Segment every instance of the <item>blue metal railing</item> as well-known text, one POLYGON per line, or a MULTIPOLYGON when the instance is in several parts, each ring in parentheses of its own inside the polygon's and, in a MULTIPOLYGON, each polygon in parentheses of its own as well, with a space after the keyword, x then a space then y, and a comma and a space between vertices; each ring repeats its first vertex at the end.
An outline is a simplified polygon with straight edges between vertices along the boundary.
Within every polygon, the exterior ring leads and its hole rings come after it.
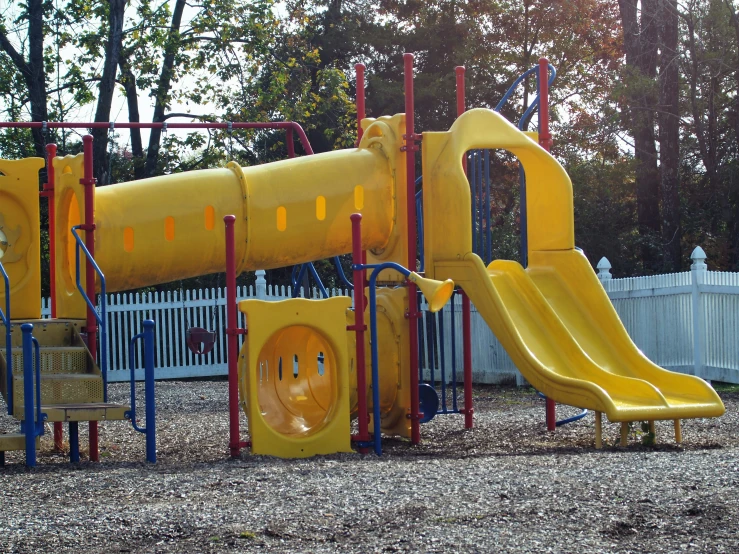
POLYGON ((143 322, 144 331, 132 337, 129 343, 129 351, 131 402, 131 410, 124 415, 131 421, 134 430, 146 435, 146 457, 148 462, 156 463, 156 437, 155 410, 154 347, 154 321, 148 319, 143 322), (134 347, 138 340, 144 340, 145 397, 145 428, 139 427, 136 420, 135 362, 134 347))
MULTIPOLYGON (((329 296, 312 262, 308 262, 298 266, 294 266, 291 278, 292 290, 292 297, 297 298, 300 292, 300 283, 305 276, 306 272, 310 272, 311 277, 313 278, 319 289, 323 298, 328 298, 329 296), (297 272, 297 277, 296 274, 296 268, 300 268, 297 272)), ((304 291, 307 297, 309 297, 309 291, 304 291)))
POLYGON ((5 289, 5 312, 0 308, 0 318, 5 326, 6 334, 6 387, 8 414, 12 416, 13 410, 13 394, 12 363, 11 327, 10 304, 10 285, 9 278, 2 263, 0 261, 0 272, 3 276, 5 289))
POLYGON ((40 347, 38 342, 32 334, 34 325, 30 323, 21 324, 22 338, 23 368, 24 380, 24 412, 23 431, 25 435, 26 465, 33 468, 36 464, 36 437, 43 435, 44 431, 43 423, 47 416, 41 412, 41 398, 40 347))
POLYGON ((108 398, 107 375, 107 304, 106 281, 103 273, 97 264, 77 232, 83 226, 80 225, 72 227, 71 231, 76 241, 75 257, 76 279, 76 285, 87 305, 89 310, 94 316, 100 327, 100 345, 101 353, 99 362, 99 366, 101 370, 103 383, 104 401, 106 403, 108 398), (100 306, 100 312, 99 315, 81 283, 80 260, 80 249, 84 252, 87 260, 93 267, 99 278, 101 283, 100 306))

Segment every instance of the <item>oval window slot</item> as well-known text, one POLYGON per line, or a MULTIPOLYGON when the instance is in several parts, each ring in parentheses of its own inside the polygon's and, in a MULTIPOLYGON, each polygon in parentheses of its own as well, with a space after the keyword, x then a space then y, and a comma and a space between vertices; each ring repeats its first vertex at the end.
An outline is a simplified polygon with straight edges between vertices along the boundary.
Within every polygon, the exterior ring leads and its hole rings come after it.
POLYGON ((169 216, 165 218, 165 239, 168 241, 173 241, 175 237, 175 221, 173 216, 169 216))
POLYGON ((294 355, 293 366, 293 375, 297 380, 298 374, 298 369, 299 367, 298 358, 297 354, 294 355))
POLYGON ((326 200, 324 196, 318 196, 316 199, 316 216, 319 221, 325 220, 326 216, 326 200))
POLYGON ((280 231, 285 231, 287 224, 287 219, 286 208, 283 206, 277 207, 276 218, 277 229, 280 231))
POLYGON ((355 209, 359 210, 363 209, 364 205, 364 191, 362 185, 357 185, 354 189, 354 201, 355 209))
POLYGON ((206 206, 204 214, 205 226, 205 230, 213 230, 215 227, 215 210, 213 206, 206 206))
POLYGON ((134 248, 134 231, 132 227, 124 227, 124 237, 123 235, 124 242, 123 247, 124 245, 124 251, 128 253, 132 252, 134 248))
POLYGON ((278 378, 281 382, 282 378, 282 357, 280 357, 278 361, 278 378))
POLYGON ((323 352, 319 352, 317 356, 317 366, 318 374, 323 377, 325 370, 325 363, 324 354, 323 352))

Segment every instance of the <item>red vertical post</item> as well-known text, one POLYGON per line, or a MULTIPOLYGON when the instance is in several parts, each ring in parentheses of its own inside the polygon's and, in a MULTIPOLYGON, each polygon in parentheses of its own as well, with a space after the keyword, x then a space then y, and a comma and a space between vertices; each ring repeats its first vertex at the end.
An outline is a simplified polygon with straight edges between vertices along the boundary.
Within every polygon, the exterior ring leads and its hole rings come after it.
MULTIPOLYGON (((368 425, 367 389, 365 355, 365 335, 366 327, 364 323, 365 301, 365 271, 360 269, 353 269, 354 297, 354 326, 349 326, 349 330, 355 331, 356 337, 356 348, 355 352, 356 360, 357 385, 358 433, 355 440, 368 443, 370 439, 368 425)), ((363 263, 364 252, 362 248, 361 225, 362 214, 356 213, 350 216, 352 224, 352 265, 358 265, 363 263)), ((367 448, 360 448, 360 452, 366 452, 367 448)))
MULTIPOLYGON (((86 134, 83 138, 84 168, 84 174, 80 182, 84 187, 84 217, 85 245, 93 259, 95 254, 95 245, 94 232, 95 228, 94 213, 94 189, 96 181, 93 175, 93 137, 86 134)), ((93 359, 97 360, 97 321, 93 309, 88 307, 87 312, 86 327, 87 345, 93 359)), ((89 456, 91 461, 99 461, 98 436, 98 421, 89 421, 89 456)), ((95 271, 93 265, 85 261, 86 293, 93 307, 96 305, 95 271)))
MULTIPOLYGON (((415 154, 418 149, 414 127, 413 53, 404 53, 405 106, 406 121, 405 146, 401 148, 406 152, 407 206, 408 261, 407 268, 412 271, 416 271, 417 245, 417 228, 415 206, 415 154)), ((419 390, 418 338, 417 287, 408 280, 407 284, 408 292, 409 349, 410 363, 410 393, 411 407, 409 417, 411 421, 411 444, 419 444, 420 438, 419 390)))
MULTIPOLYGON (((459 411, 465 415, 465 428, 469 429, 473 427, 473 417, 474 411, 473 407, 472 384, 471 308, 469 297, 462 290, 462 311, 463 333, 463 368, 464 390, 464 408, 459 411)), ((465 86, 465 67, 461 66, 455 67, 456 85, 456 95, 457 117, 461 116, 466 111, 465 86)), ((467 172, 466 152, 463 167, 466 175, 467 172)))
POLYGON ((357 119, 357 146, 363 137, 363 130, 361 126, 361 121, 366 117, 365 106, 365 68, 364 64, 359 63, 355 64, 356 78, 356 97, 357 119))
MULTIPOLYGON (((47 181, 43 186, 45 195, 48 201, 49 262, 51 309, 51 319, 57 318, 55 273, 56 253, 55 224, 55 199, 54 195, 55 179, 55 171, 53 165, 53 160, 57 154, 57 145, 52 143, 46 146, 47 181)), ((54 447, 56 451, 61 451, 63 447, 63 427, 62 422, 54 422, 53 427, 53 433, 54 447)))
POLYGON ((286 142, 288 157, 293 158, 295 157, 294 134, 292 128, 287 128, 286 133, 286 142))
POLYGON ((226 277, 227 345, 228 380, 229 420, 229 449, 231 457, 239 457, 241 445, 240 440, 238 374, 238 336, 241 330, 237 328, 236 283, 236 271, 234 225, 236 218, 233 214, 224 217, 226 241, 226 277))
MULTIPOLYGON (((549 129, 548 82, 549 70, 549 63, 547 59, 542 57, 539 61, 538 81, 539 97, 538 120, 539 142, 540 146, 549 152, 552 144, 552 138, 549 129)), ((555 431, 556 427, 556 403, 551 398, 546 398, 545 405, 545 414, 547 429, 549 431, 555 431)))
POLYGON ((547 58, 543 57, 539 59, 539 108, 538 112, 539 132, 539 143, 548 153, 551 149, 552 143, 552 136, 549 129, 549 110, 548 101, 549 92, 548 87, 549 63, 547 58))

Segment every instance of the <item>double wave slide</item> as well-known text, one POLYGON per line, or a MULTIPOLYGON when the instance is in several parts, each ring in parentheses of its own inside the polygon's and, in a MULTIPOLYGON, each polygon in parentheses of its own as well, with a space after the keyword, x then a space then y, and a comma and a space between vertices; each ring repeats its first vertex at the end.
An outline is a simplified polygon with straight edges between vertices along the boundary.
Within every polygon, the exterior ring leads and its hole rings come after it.
POLYGON ((724 406, 715 391, 700 378, 667 371, 650 362, 632 342, 587 260, 579 251, 571 250, 533 256, 529 268, 525 271, 518 262, 499 260, 485 268, 479 257, 471 253, 462 266, 467 278, 460 283, 471 300, 527 380, 547 396, 561 403, 603 412, 613 422, 676 419, 721 416, 724 412, 724 406))
POLYGON ((451 278, 462 287, 526 379, 546 396, 561 403, 605 413, 611 422, 648 421, 721 416, 726 409, 715 391, 703 379, 662 369, 647 359, 630 338, 588 260, 574 245, 574 219, 571 181, 563 168, 549 153, 498 115, 488 110, 475 109, 464 113, 446 133, 424 133, 424 193, 425 251, 427 276, 437 279, 451 278), (496 260, 487 267, 471 249, 471 234, 458 231, 471 228, 470 189, 460 161, 467 150, 496 147, 513 153, 521 162, 526 175, 527 193, 529 267, 525 269, 515 261, 496 260))

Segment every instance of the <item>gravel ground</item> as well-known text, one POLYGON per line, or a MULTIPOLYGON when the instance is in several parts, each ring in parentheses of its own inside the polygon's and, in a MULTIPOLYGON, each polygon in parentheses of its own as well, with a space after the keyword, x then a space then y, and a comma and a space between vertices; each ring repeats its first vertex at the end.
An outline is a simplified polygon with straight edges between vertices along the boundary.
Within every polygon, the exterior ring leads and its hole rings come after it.
MULTIPOLYGON (((23 465, 23 453, 7 453, 7 467, 0 469, 0 552, 323 552, 683 552, 739 552, 739 392, 721 393, 728 411, 721 419, 684 421, 682 447, 674 444, 671 423, 657 423, 657 447, 642 446, 639 429, 632 433, 628 449, 618 448, 619 425, 604 424, 605 449, 594 451, 593 415, 550 434, 543 429, 544 405, 530 389, 482 388, 475 390, 475 430, 464 431, 462 415, 438 417, 422 428, 423 444, 416 448, 401 440, 386 440, 384 456, 337 455, 304 460, 282 460, 245 454, 239 461, 226 458, 227 417, 226 382, 163 382, 157 384, 159 461, 155 467, 144 464, 144 439, 123 422, 101 423, 101 463, 71 465, 52 452, 49 434, 43 438, 38 467, 30 472, 23 465)), ((111 401, 126 402, 128 385, 110 385, 111 401)), ((0 431, 16 427, 9 418, 0 420, 0 431)), ((559 418, 577 411, 559 406, 559 418)))

